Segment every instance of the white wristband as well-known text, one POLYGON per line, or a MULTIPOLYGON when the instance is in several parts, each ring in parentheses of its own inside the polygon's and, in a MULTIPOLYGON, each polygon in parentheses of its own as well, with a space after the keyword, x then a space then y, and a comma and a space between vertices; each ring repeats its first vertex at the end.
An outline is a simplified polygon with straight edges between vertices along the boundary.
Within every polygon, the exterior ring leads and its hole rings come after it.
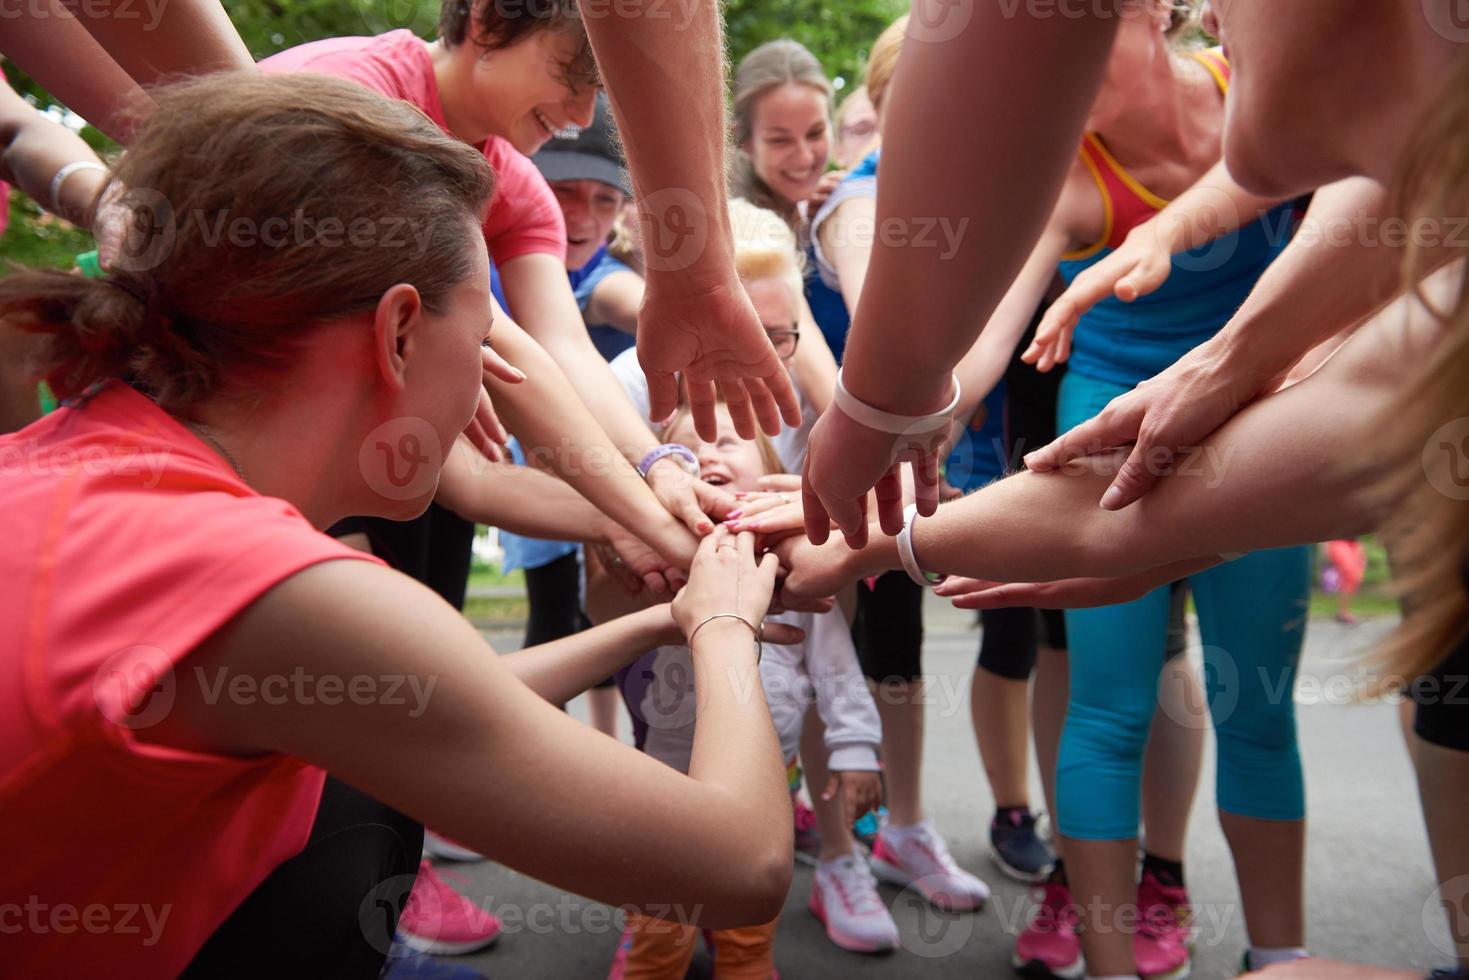
POLYGON ((73 173, 82 170, 93 170, 107 173, 109 168, 96 161, 81 160, 68 163, 61 167, 54 176, 50 185, 50 197, 52 213, 61 214, 60 193, 65 182, 73 173))
POLYGON ((904 527, 899 533, 896 540, 901 561, 906 572, 915 583, 924 588, 931 588, 947 579, 946 575, 935 573, 927 573, 922 570, 916 558, 912 542, 912 534, 917 515, 917 504, 909 504, 904 510, 904 527))
POLYGON ((960 400, 960 386, 957 376, 951 375, 953 383, 953 395, 949 403, 939 411, 928 415, 906 416, 886 412, 870 406, 849 392, 844 383, 841 369, 839 368, 834 396, 835 406, 854 421, 874 430, 901 435, 934 431, 947 425, 960 400))

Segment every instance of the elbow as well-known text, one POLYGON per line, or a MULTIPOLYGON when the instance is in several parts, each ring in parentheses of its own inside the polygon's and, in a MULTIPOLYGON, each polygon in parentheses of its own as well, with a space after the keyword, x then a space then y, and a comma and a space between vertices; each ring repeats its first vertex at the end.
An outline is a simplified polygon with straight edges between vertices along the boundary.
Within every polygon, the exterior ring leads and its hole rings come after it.
POLYGON ((719 914, 709 917, 718 919, 718 925, 704 924, 710 928, 737 928, 764 924, 772 921, 781 913, 788 895, 793 873, 793 857, 790 844, 763 843, 756 853, 740 865, 741 872, 731 883, 733 887, 728 897, 728 904, 719 914))

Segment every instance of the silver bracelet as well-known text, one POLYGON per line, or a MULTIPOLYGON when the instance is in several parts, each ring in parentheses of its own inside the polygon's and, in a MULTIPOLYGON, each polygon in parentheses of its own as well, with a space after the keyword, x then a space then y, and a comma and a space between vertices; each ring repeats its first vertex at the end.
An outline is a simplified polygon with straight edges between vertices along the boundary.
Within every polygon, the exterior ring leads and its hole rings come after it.
POLYGON ((56 214, 61 214, 60 193, 66 180, 73 174, 81 170, 93 170, 108 173, 108 168, 97 161, 80 160, 65 164, 58 170, 52 179, 50 186, 51 211, 56 214))
POLYGON ((699 623, 689 635, 688 640, 688 645, 691 651, 696 637, 705 625, 717 619, 726 618, 735 619, 751 631, 756 646, 758 666, 763 650, 763 637, 761 631, 748 620, 736 613, 719 613, 710 616, 699 623))

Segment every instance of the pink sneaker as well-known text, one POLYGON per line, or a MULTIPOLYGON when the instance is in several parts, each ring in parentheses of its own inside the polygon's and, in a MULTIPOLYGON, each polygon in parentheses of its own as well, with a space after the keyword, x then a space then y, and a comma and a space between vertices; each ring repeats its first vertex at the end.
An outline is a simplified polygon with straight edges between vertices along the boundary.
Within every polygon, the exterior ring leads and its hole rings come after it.
POLYGON ((443 955, 462 955, 480 950, 495 942, 503 928, 499 919, 450 887, 432 868, 427 860, 422 860, 417 881, 399 918, 398 933, 406 945, 424 952, 443 955))
POLYGON ((1138 886, 1137 903, 1141 919, 1151 924, 1155 932, 1162 934, 1172 932, 1177 942, 1187 948, 1192 948, 1196 935, 1193 911, 1186 888, 1166 886, 1153 873, 1144 871, 1138 886))
POLYGON ((1142 980, 1181 980, 1190 974, 1190 951, 1180 940, 1180 932, 1175 920, 1157 925, 1145 918, 1140 918, 1137 930, 1133 937, 1134 957, 1138 975, 1142 980))
POLYGON ((897 828, 886 825, 880 830, 873 847, 871 866, 878 878, 903 887, 911 887, 937 908, 946 911, 966 911, 979 909, 989 897, 989 888, 981 879, 959 867, 950 854, 946 844, 926 819, 910 827, 897 828))
POLYGON ((821 840, 814 811, 794 792, 792 798, 794 821, 794 857, 796 861, 815 867, 820 864, 821 840))
POLYGON ((1078 931, 1078 912, 1068 886, 1055 882, 1046 882, 1038 891, 1039 902, 1029 922, 1017 939, 1012 957, 1012 965, 1020 975, 1036 980, 1077 980, 1085 974, 1085 966, 1078 931))

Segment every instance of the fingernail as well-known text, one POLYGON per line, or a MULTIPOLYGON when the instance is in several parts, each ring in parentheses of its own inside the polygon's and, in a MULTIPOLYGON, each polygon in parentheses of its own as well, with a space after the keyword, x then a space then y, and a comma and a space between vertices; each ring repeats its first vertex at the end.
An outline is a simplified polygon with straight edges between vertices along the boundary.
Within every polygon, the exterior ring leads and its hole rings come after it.
POLYGON ((528 375, 523 371, 517 368, 513 369, 515 376, 517 376, 519 380, 523 381, 527 379, 528 375))
POLYGON ((727 519, 734 519, 740 517, 744 512, 742 508, 728 512, 727 519))
POLYGON ((737 491, 732 495, 737 499, 742 499, 746 497, 746 492, 742 491, 737 491))
POLYGON ((710 533, 714 530, 714 525, 711 523, 706 521, 698 524, 698 530, 700 534, 706 535, 710 533))
POLYGON ((1122 498, 1122 492, 1115 485, 1109 487, 1104 493, 1100 501, 1100 505, 1101 509, 1109 511, 1115 511, 1121 506, 1122 498))

